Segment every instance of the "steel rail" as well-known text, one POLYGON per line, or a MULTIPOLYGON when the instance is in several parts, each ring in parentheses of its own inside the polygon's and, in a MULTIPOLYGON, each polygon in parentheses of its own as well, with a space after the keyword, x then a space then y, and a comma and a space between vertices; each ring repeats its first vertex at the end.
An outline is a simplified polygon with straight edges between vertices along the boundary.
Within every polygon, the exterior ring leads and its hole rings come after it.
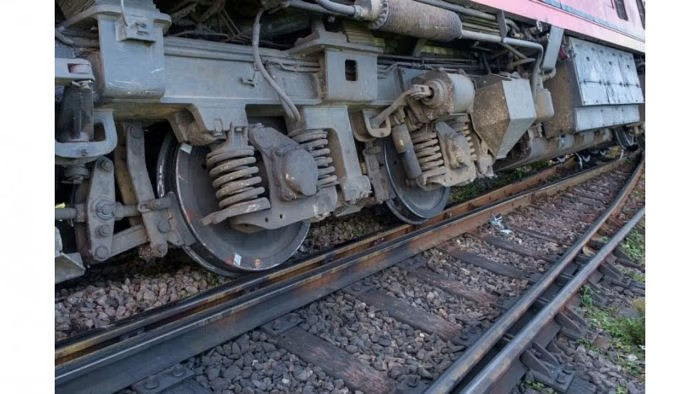
POLYGON ((495 213, 506 213, 518 207, 527 205, 538 196, 549 195, 618 167, 623 162, 617 161, 563 179, 535 190, 525 190, 543 182, 545 178, 538 175, 450 208, 437 217, 419 226, 403 225, 300 263, 254 279, 255 285, 245 283, 223 288, 222 292, 215 291, 206 297, 184 302, 189 307, 180 309, 178 313, 163 311, 144 326, 136 320, 117 326, 118 337, 111 330, 57 347, 55 386, 57 392, 111 392, 122 388, 226 341, 372 274, 477 227, 495 213), (118 328, 130 325, 131 330, 118 328))
POLYGON ((526 349, 543 329, 562 309, 614 249, 626 236, 644 215, 646 208, 642 207, 632 219, 625 224, 586 264, 560 291, 557 296, 553 299, 489 362, 461 393, 485 393, 498 379, 502 377, 512 364, 526 349))
MULTIPOLYGON (((332 251, 313 256, 303 261, 262 273, 249 274, 242 280, 237 280, 205 291, 193 297, 171 303, 125 319, 104 330, 94 330, 56 343, 55 356, 57 364, 61 364, 86 352, 91 349, 121 337, 146 329, 162 321, 175 319, 193 310, 211 306, 264 285, 308 270, 331 260, 356 254, 380 242, 393 239, 409 232, 416 227, 412 225, 403 224, 386 231, 359 240, 350 244, 338 247, 332 251)), ((553 166, 517 182, 495 190, 462 203, 456 204, 422 225, 432 224, 527 190, 541 184, 574 161, 553 166)))
POLYGON ((494 347, 504 336, 508 331, 528 310, 557 279, 583 248, 618 209, 626 199, 639 178, 644 165, 644 159, 639 162, 635 171, 617 195, 613 202, 575 243, 558 259, 557 263, 548 270, 542 278, 526 291, 510 309, 504 314, 464 353, 445 371, 433 383, 426 392, 431 393, 450 393, 494 347))

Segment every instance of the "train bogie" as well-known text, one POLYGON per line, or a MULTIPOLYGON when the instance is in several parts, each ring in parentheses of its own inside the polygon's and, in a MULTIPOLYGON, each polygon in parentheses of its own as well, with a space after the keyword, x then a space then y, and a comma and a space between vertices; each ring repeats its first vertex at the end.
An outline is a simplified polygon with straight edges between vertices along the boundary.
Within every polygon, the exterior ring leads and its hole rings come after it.
POLYGON ((393 0, 361 0, 352 4, 329 1, 166 2, 102 0, 56 1, 63 18, 57 30, 56 71, 57 113, 56 144, 57 186, 57 282, 81 275, 87 265, 102 263, 133 249, 146 259, 164 257, 171 248, 182 248, 199 263, 222 274, 270 269, 288 260, 302 243, 311 223, 356 212, 371 205, 384 204, 404 222, 421 223, 444 209, 451 187, 494 175, 494 171, 624 140, 628 146, 643 129, 642 52, 580 32, 529 20, 529 16, 465 7, 439 1, 393 0))

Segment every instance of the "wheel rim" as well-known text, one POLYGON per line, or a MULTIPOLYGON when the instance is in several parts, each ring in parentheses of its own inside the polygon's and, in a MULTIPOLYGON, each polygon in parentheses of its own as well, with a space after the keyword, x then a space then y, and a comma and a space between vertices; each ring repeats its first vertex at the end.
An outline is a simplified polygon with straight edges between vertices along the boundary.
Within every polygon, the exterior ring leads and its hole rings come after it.
POLYGON ((276 230, 262 230, 252 233, 242 232, 232 228, 225 222, 215 225, 205 225, 200 222, 202 218, 218 208, 218 204, 207 170, 204 165, 208 148, 180 144, 170 135, 166 139, 160 153, 157 174, 157 187, 160 196, 173 191, 178 201, 177 211, 195 239, 194 243, 183 248, 188 255, 206 268, 222 274, 229 275, 242 271, 259 271, 269 269, 285 262, 295 253, 307 235, 310 225, 305 222, 295 223, 276 230))
POLYGON ((389 139, 385 139, 383 146, 385 167, 390 183, 395 195, 396 196, 386 202, 387 207, 400 219, 405 222, 413 224, 419 224, 437 215, 444 209, 448 201, 450 188, 446 187, 439 187, 433 190, 428 191, 416 186, 410 186, 406 184, 406 179, 405 172, 393 144, 389 139))

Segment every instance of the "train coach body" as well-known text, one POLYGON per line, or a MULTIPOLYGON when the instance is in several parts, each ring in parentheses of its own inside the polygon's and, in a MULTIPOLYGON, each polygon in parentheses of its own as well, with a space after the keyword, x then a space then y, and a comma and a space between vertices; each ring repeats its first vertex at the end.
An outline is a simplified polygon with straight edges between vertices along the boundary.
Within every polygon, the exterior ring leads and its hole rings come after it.
POLYGON ((80 276, 88 265, 101 263, 134 249, 145 259, 162 257, 175 246, 206 267, 222 274, 269 269, 290 259, 303 240, 311 222, 349 214, 371 205, 384 204, 401 220, 418 224, 444 209, 450 188, 494 175, 494 171, 614 143, 632 147, 643 129, 643 3, 617 0, 611 12, 607 1, 596 1, 579 10, 569 1, 476 1, 458 5, 436 0, 361 0, 349 2, 287 0, 154 2, 147 0, 57 0, 56 49, 56 156, 57 282, 80 276))

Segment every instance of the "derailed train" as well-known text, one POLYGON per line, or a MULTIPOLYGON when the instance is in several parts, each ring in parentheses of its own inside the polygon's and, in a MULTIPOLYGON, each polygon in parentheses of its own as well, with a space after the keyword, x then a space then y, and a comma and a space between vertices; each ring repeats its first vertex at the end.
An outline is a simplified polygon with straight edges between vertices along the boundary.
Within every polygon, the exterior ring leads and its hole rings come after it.
POLYGON ((180 248, 205 267, 223 274, 269 269, 286 261, 303 242, 311 222, 351 214, 371 205, 384 204, 403 221, 416 224, 439 213, 445 206, 451 186, 467 184, 497 171, 586 149, 613 145, 634 146, 644 130, 644 6, 642 0, 600 0, 587 2, 540 0, 487 0, 452 2, 437 0, 315 0, 185 0, 176 2, 143 0, 60 0, 56 1, 56 119, 55 142, 56 178, 56 283, 82 275, 87 267, 134 249, 145 259, 165 256, 169 249, 180 248))

